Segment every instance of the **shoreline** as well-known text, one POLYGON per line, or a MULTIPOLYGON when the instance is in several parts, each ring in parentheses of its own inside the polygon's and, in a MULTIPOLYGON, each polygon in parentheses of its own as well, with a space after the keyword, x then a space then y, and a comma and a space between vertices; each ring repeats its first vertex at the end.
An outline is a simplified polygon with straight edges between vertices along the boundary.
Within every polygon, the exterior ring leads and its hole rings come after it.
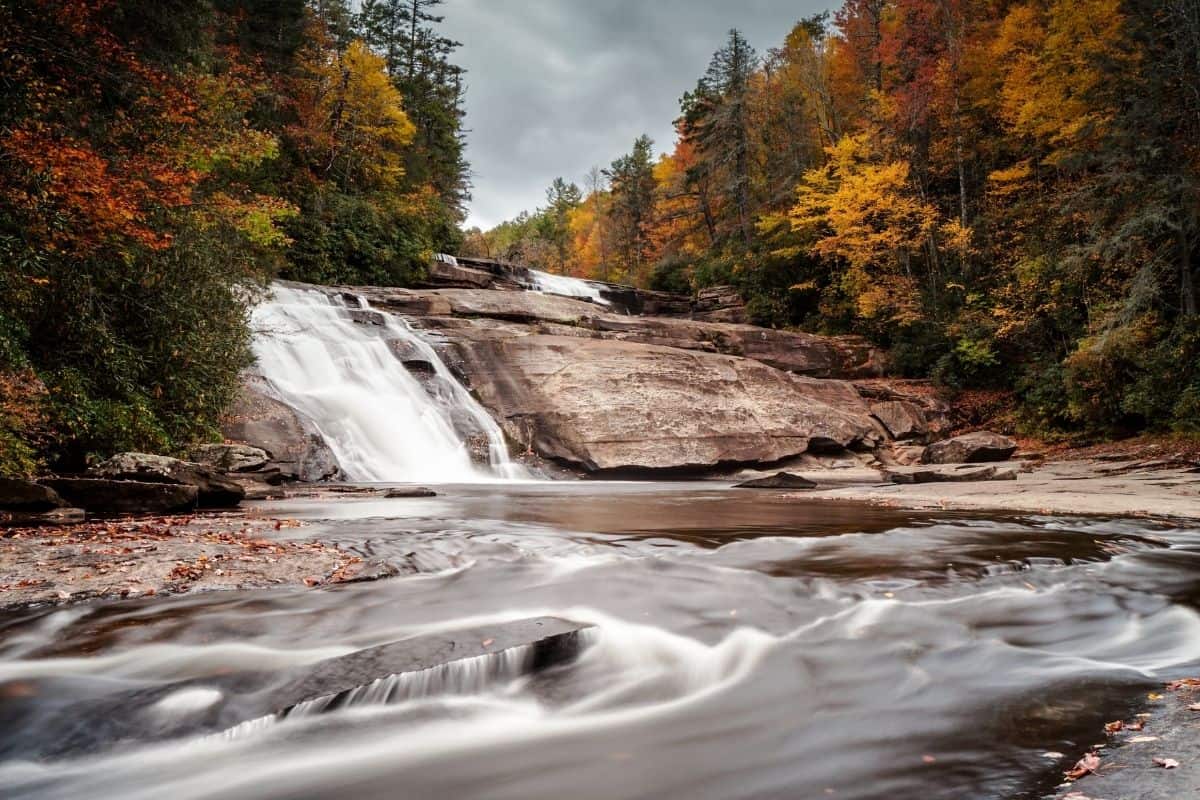
MULTIPOLYGON (((300 527, 303 522, 266 515, 252 507, 231 512, 180 516, 119 517, 58 526, 3 528, 0 532, 0 611, 16 611, 33 607, 65 606, 88 601, 174 596, 193 592, 283 588, 314 588, 386 577, 394 573, 386 565, 372 564, 323 540, 274 536, 281 529, 300 527)), ((1027 463, 1014 480, 899 485, 884 482, 881 470, 866 467, 794 471, 821 484, 817 489, 782 492, 797 500, 832 501, 901 509, 1145 518, 1186 524, 1200 521, 1200 467, 1189 462, 1085 460, 1027 463)), ((372 488, 328 487, 312 484, 289 487, 281 496, 323 495, 352 497, 376 493, 372 488)))

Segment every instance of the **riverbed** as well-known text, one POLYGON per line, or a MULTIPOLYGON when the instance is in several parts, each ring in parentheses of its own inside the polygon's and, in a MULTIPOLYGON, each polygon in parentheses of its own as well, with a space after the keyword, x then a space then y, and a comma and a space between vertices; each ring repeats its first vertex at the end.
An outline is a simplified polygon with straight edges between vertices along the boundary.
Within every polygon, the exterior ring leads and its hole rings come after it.
POLYGON ((401 797, 506 798, 1037 798, 1054 789, 1077 757, 1102 738, 1103 722, 1135 712, 1160 682, 1195 673, 1200 663, 1199 529, 1191 523, 974 511, 909 511, 698 483, 529 483, 439 487, 434 498, 316 497, 257 503, 255 513, 300 522, 268 534, 282 540, 317 539, 401 573, 387 580, 317 589, 273 589, 106 602, 10 614, 0 625, 0 780, 3 796, 59 798, 401 797), (453 682, 398 703, 350 705, 321 715, 289 717, 231 735, 103 742, 86 753, 33 757, 51 721, 109 696, 137 697, 137 690, 249 670, 289 670, 388 642, 551 615, 590 625, 577 659, 535 675, 504 675, 467 691, 453 682))

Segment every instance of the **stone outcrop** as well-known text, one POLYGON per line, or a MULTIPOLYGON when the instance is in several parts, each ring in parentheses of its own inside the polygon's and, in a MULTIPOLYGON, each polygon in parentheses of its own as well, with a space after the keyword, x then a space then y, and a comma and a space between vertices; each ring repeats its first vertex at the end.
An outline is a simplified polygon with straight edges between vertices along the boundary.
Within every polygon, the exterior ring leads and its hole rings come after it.
POLYGON ((777 461, 812 450, 874 445, 881 437, 861 399, 849 383, 796 376, 753 360, 622 341, 533 334, 513 337, 480 336, 455 338, 454 344, 479 399, 494 413, 511 439, 542 456, 593 470, 705 468, 727 463, 777 461))
POLYGON ((1018 448, 1016 442, 1009 437, 986 431, 977 431, 931 444, 925 450, 922 456, 922 464, 945 464, 995 462, 1008 460, 1018 448))
POLYGON ((173 513, 194 510, 197 506, 199 492, 195 486, 183 484, 161 483, 95 478, 50 478, 39 481, 52 489, 74 506, 96 513, 173 513))
POLYGON ((855 378, 879 375, 883 368, 881 355, 859 336, 831 337, 745 325, 663 317, 613 314, 594 304, 569 298, 530 292, 510 292, 468 289, 453 289, 424 291, 359 287, 353 290, 366 296, 373 306, 413 317, 423 318, 425 326, 451 331, 460 329, 471 320, 482 322, 475 327, 495 328, 497 322, 514 323, 527 327, 506 329, 512 335, 541 333, 607 339, 752 358, 779 369, 816 377, 855 378))
POLYGON ((190 486, 196 489, 196 504, 203 508, 224 508, 238 505, 245 496, 245 490, 240 484, 205 466, 164 456, 140 453, 120 453, 88 470, 89 477, 109 479, 115 481, 133 481, 151 483, 176 484, 190 486))
MULTIPOLYGON (((346 298, 364 297, 371 309, 351 303, 354 322, 383 330, 381 312, 399 314, 427 335, 445 362, 500 424, 515 455, 553 466, 592 472, 656 470, 707 470, 723 465, 770 465, 802 455, 845 453, 846 449, 872 451, 885 444, 922 446, 950 427, 944 404, 927 397, 897 393, 876 378, 884 371, 880 353, 859 337, 831 337, 695 317, 737 318, 737 293, 723 287, 697 299, 612 286, 603 290, 612 305, 524 290, 518 267, 460 258, 458 265, 439 261, 431 271, 431 284, 444 288, 331 287, 326 290, 346 298), (621 308, 654 313, 620 313, 621 308)), ((276 399, 259 378, 249 375, 243 398, 223 429, 227 440, 270 451, 273 465, 304 481, 331 477, 336 467, 312 426, 276 399)), ((395 356, 422 383, 434 374, 425 357, 394 345, 395 356)))

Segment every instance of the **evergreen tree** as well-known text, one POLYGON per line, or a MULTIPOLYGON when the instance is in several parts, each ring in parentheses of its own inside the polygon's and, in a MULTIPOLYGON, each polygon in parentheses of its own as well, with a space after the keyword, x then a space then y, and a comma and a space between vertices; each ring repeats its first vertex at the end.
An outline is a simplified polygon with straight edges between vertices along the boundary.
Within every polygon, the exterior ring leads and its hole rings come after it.
POLYGON ((609 211, 613 224, 617 250, 625 268, 628 277, 635 280, 641 276, 650 259, 656 182, 654 175, 652 150, 653 142, 648 136, 642 135, 635 141, 631 152, 615 160, 604 173, 611 186, 612 201, 609 211))

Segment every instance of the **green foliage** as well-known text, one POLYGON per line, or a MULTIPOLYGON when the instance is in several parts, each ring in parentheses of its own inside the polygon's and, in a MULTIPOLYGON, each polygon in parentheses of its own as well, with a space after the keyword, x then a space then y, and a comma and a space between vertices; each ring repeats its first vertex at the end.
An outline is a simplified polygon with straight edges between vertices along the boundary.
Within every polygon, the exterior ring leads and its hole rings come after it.
POLYGON ((289 249, 283 276, 290 279, 321 284, 411 285, 424 277, 428 260, 437 246, 423 221, 404 207, 386 207, 373 198, 331 193, 327 196, 314 196, 300 215, 286 223, 286 230, 293 243, 289 249))
POLYGON ((657 264, 650 275, 648 285, 652 290, 684 294, 690 294, 692 290, 691 275, 694 267, 690 260, 683 256, 677 256, 673 258, 664 259, 657 264))

